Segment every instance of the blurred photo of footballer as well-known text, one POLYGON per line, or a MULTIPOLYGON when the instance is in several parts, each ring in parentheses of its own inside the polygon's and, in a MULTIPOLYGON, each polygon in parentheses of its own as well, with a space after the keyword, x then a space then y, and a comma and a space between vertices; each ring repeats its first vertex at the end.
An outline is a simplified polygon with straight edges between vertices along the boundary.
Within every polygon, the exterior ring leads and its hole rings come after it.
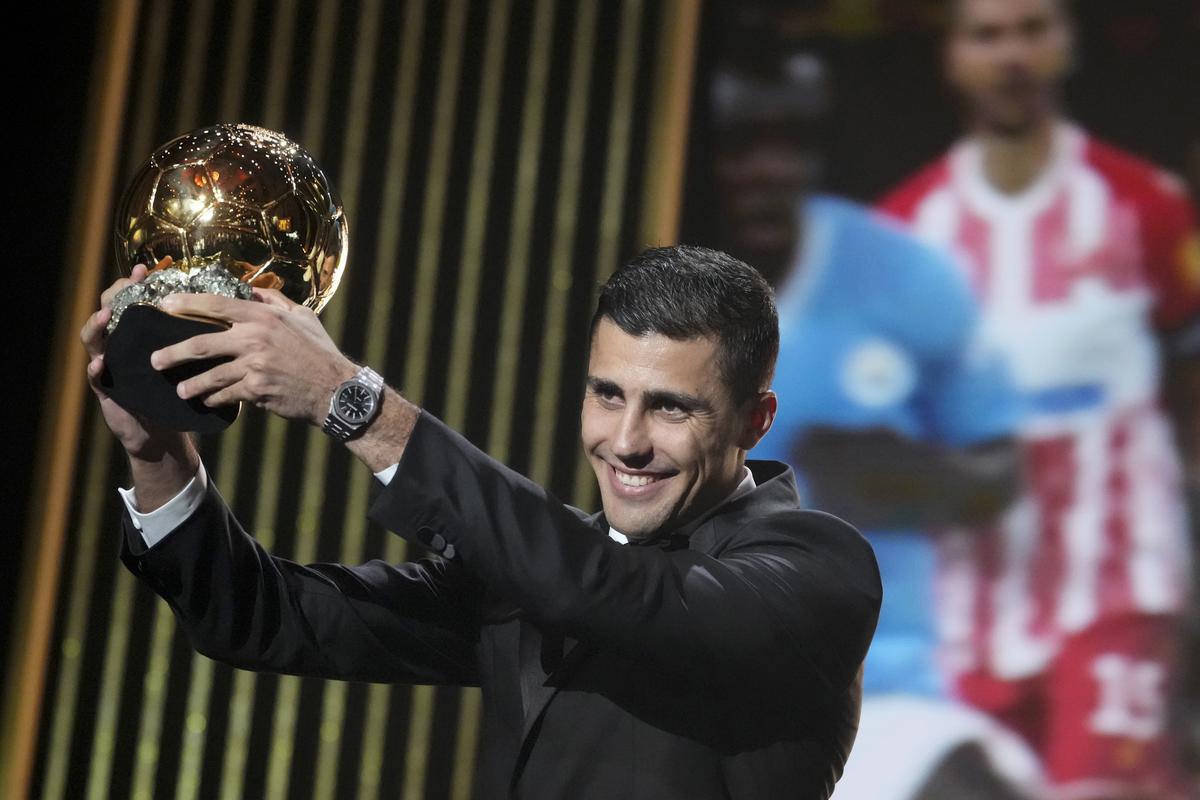
POLYGON ((952 5, 945 62, 949 81, 965 102, 967 137, 884 199, 882 209, 907 222, 918 236, 957 255, 983 307, 985 339, 1006 355, 1024 410, 1018 429, 1026 486, 1025 495, 991 532, 944 539, 940 580, 941 627, 958 695, 1020 732, 1040 754, 1057 798, 1180 798, 1188 796, 1168 722, 1179 618, 1188 598, 1190 564, 1183 478, 1200 463, 1196 445, 1200 294, 1200 256, 1195 215, 1182 182, 1138 158, 1097 140, 1063 116, 1060 89, 1073 58, 1072 26, 1064 3, 1053 0, 957 0, 952 5))

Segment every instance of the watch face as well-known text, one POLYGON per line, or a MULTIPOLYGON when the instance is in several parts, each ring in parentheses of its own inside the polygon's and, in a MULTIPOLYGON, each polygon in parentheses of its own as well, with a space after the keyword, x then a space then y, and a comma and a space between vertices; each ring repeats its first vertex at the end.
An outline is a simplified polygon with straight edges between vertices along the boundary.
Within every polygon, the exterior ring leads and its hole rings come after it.
POLYGON ((338 415, 351 424, 359 423, 367 419, 375 409, 376 397, 362 385, 352 384, 341 389, 337 395, 336 404, 338 415))

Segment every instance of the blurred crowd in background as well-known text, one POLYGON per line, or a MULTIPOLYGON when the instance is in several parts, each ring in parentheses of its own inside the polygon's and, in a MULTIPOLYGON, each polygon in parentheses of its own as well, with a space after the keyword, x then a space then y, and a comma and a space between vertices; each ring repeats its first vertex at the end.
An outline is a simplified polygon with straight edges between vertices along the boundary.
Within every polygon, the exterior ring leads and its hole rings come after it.
MULTIPOLYGON (((720 247, 758 267, 777 288, 783 338, 775 382, 781 409, 771 434, 750 456, 784 459, 796 467, 811 505, 845 516, 867 534, 876 550, 885 586, 884 608, 863 677, 865 696, 859 739, 834 798, 1186 798, 1198 792, 1197 619, 1192 567, 1200 460, 1200 237, 1186 181, 1152 161, 1195 119, 1195 108, 1178 108, 1178 118, 1148 118, 1132 106, 1103 113, 1131 115, 1120 130, 1145 133, 1146 153, 1116 146, 1075 120, 1063 86, 1089 67, 1070 3, 1053 0, 969 0, 873 4, 872 14, 853 14, 855 3, 756 1, 708 9, 682 240, 720 247), (873 22, 918 30, 901 59, 877 53, 868 61, 877 70, 897 70, 917 86, 882 100, 849 94, 837 45, 873 22), (893 130, 863 126, 870 102, 911 103, 907 125, 893 130), (831 184, 859 196, 859 203, 827 193, 831 184), (895 177, 890 189, 871 184, 881 174, 895 177)), ((1135 20, 1117 35, 1149 47, 1162 46, 1135 20)), ((1191 170, 1196 172, 1200 131, 1192 127, 1191 170)), ((1194 33, 1199 10, 1181 10, 1194 33)), ((1186 147, 1172 161, 1187 165, 1186 147)))

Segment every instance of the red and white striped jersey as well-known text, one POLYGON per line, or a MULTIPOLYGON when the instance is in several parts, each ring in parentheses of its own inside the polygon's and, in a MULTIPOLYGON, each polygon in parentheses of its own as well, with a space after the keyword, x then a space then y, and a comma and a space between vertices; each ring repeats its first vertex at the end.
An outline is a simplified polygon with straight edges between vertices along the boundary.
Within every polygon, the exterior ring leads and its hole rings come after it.
POLYGON ((1019 433, 1026 470, 1026 493, 992 531, 943 536, 939 595, 940 623, 952 671, 985 668, 1008 679, 1038 672, 1052 658, 1063 635, 1083 629, 1100 618, 1125 613, 1164 613, 1179 609, 1187 593, 1188 551, 1178 460, 1168 422, 1161 408, 1159 334, 1185 324, 1200 311, 1200 255, 1194 214, 1180 181, 1063 123, 1056 129, 1050 162, 1033 184, 1018 194, 1006 195, 993 188, 983 174, 979 144, 964 140, 885 199, 883 210, 906 221, 922 239, 950 249, 969 276, 983 307, 983 338, 1004 353, 1026 408, 1019 433))

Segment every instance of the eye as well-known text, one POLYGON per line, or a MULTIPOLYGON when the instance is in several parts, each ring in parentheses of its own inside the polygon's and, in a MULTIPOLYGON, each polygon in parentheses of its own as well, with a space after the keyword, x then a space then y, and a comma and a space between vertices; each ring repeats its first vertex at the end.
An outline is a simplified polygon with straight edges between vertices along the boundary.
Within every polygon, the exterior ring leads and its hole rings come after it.
POLYGON ((662 416, 668 419, 675 420, 681 420, 687 417, 689 413, 689 409, 673 401, 664 400, 655 404, 654 410, 662 416))
POLYGON ((622 403, 622 397, 620 393, 612 387, 599 386, 589 388, 591 395, 597 399, 601 405, 607 408, 618 408, 622 403))

